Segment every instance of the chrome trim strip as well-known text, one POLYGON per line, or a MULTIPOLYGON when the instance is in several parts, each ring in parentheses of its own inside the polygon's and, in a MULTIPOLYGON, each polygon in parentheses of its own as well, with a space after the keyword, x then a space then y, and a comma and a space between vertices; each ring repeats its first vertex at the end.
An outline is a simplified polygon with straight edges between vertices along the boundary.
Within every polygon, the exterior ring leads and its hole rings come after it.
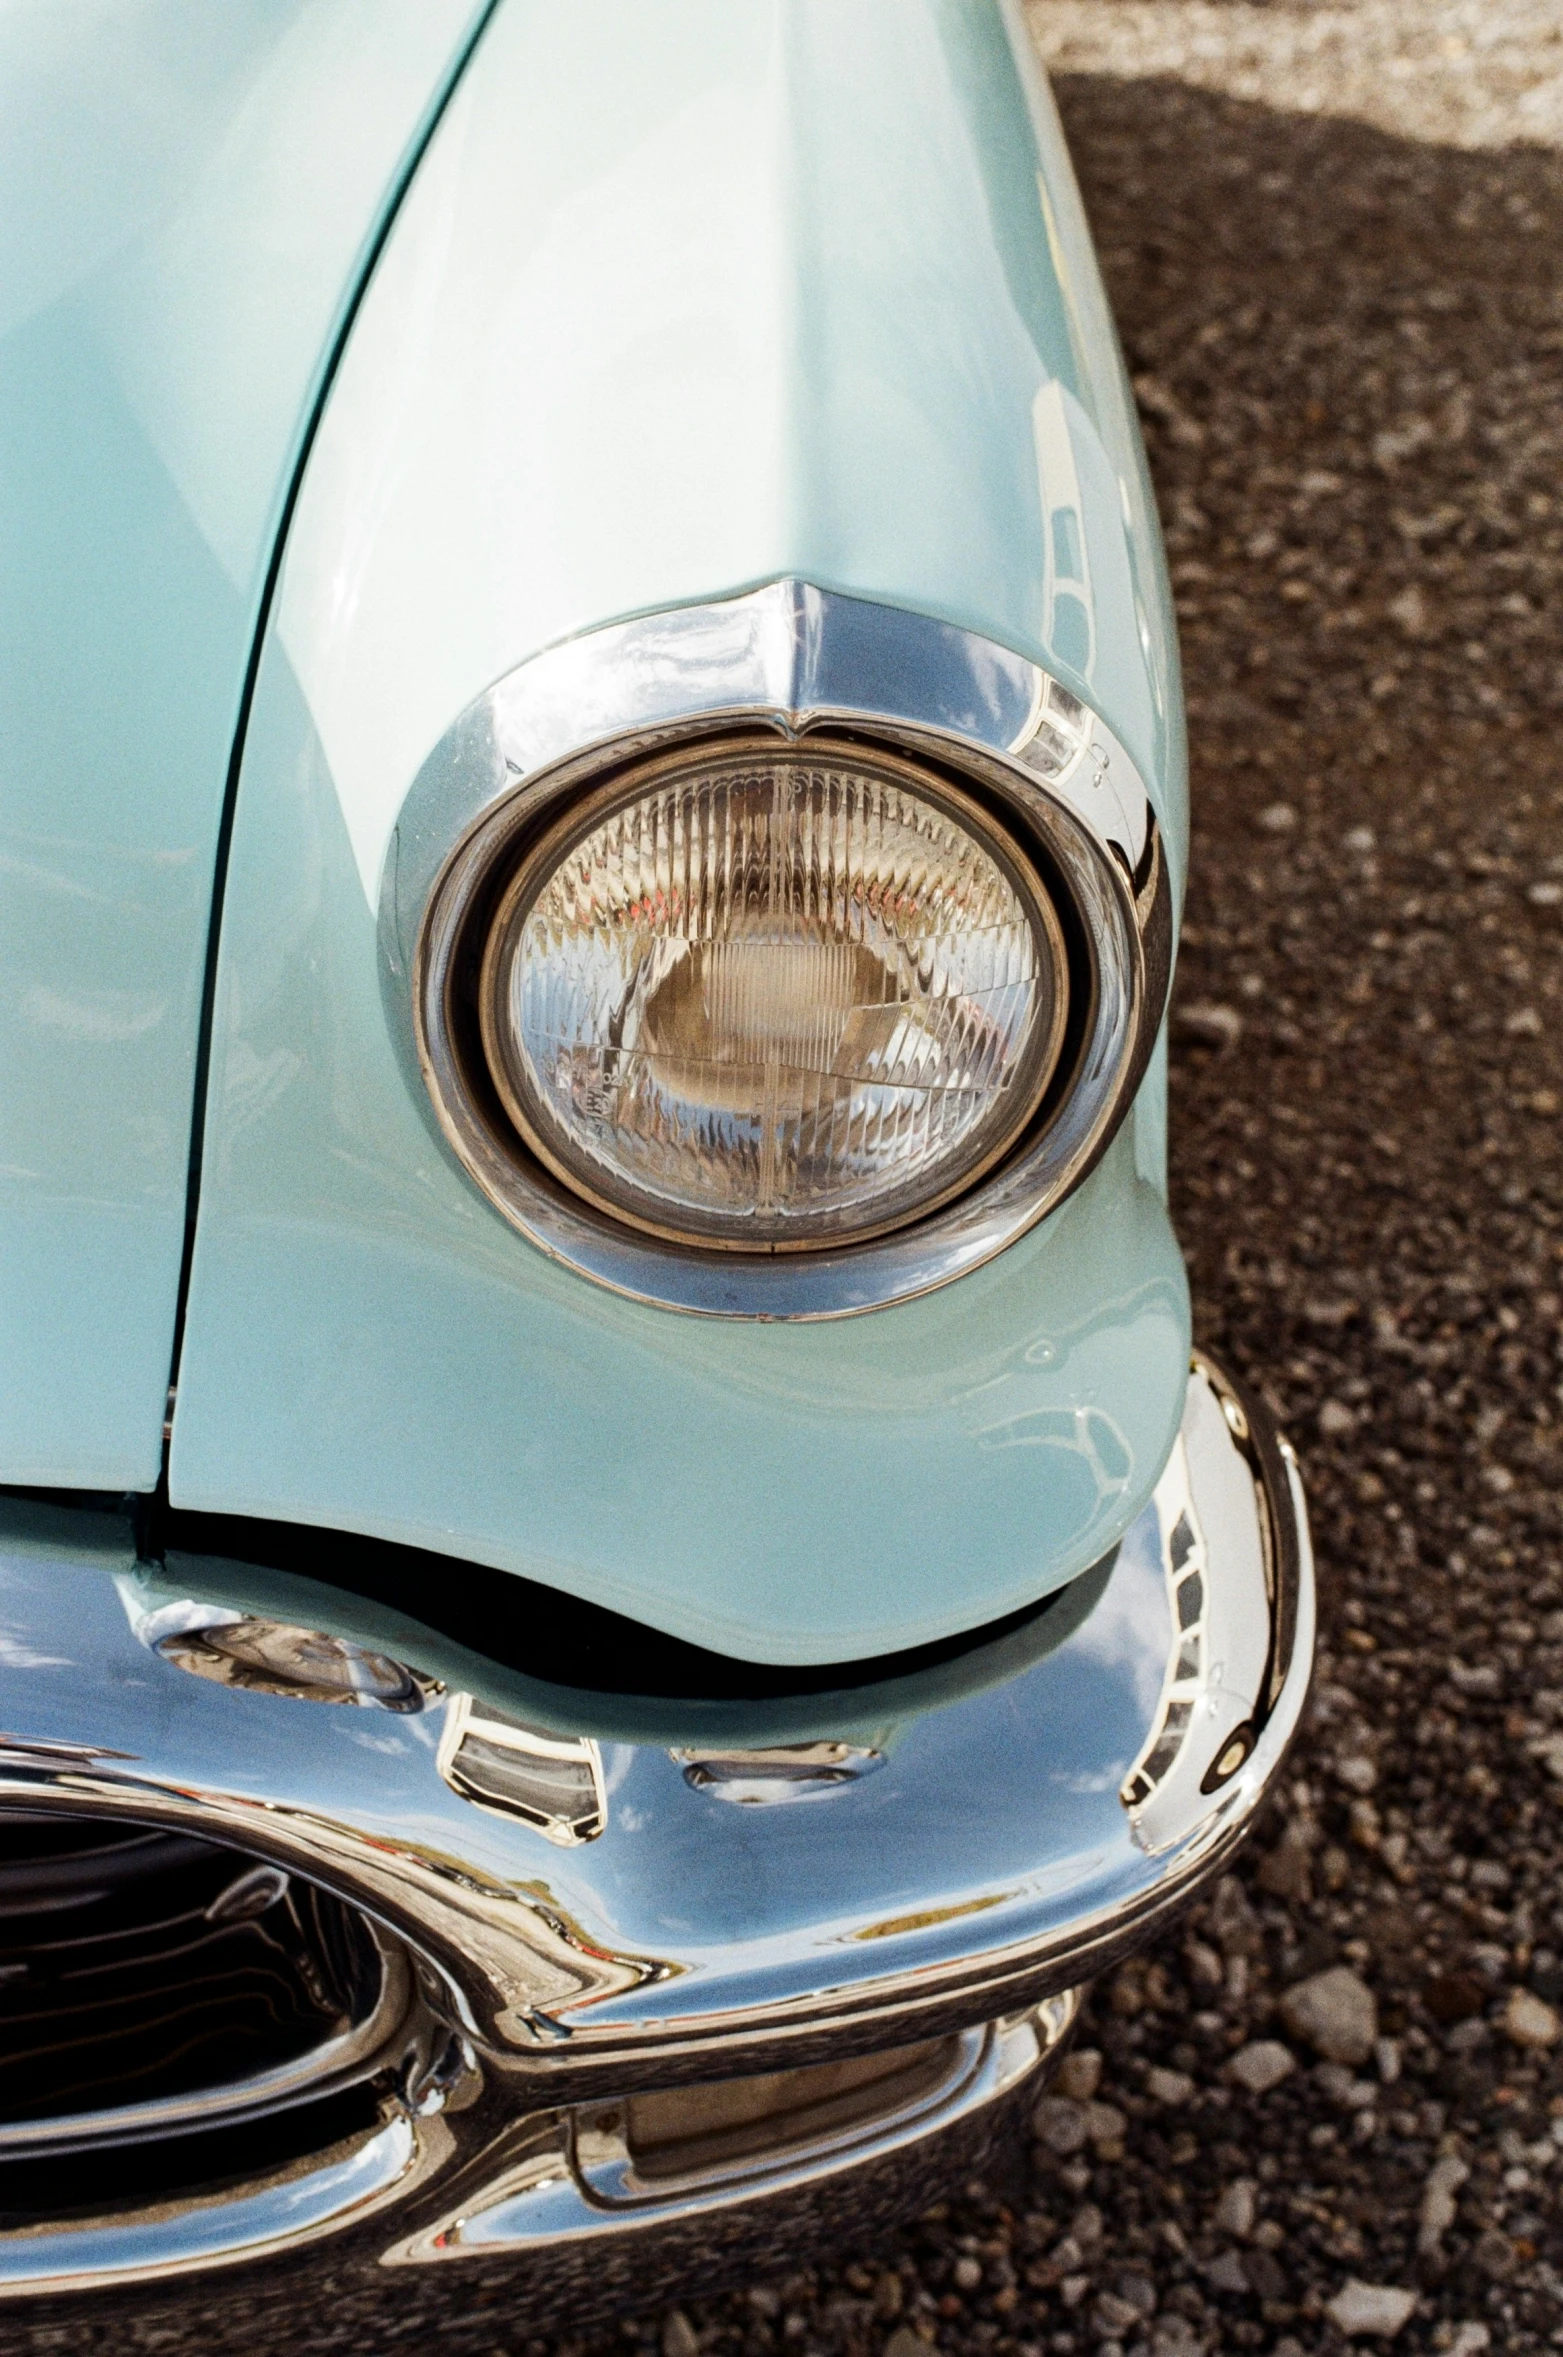
MULTIPOLYGON (((618 2103, 576 2106, 568 2115, 568 2162, 585 2204, 596 2214, 587 2231, 612 2230, 617 2224, 646 2218, 667 2207, 714 2207, 754 2189, 839 2167, 857 2151, 881 2142, 887 2133, 902 2142, 996 2093, 995 2049, 999 2041, 997 2025, 982 2025, 943 2041, 943 2062, 936 2082, 891 2107, 879 2102, 872 2123, 825 2129, 801 2141, 784 2140, 779 2151, 752 2153, 737 2161, 688 2169, 671 2181, 645 2175, 629 2135, 628 2106, 618 2103)), ((1043 2042, 1031 2030, 1032 2016, 1024 2016, 1016 2026, 1031 2045, 1023 2067, 1034 2068, 1043 2055, 1043 2042)), ((1072 1991, 1067 2013, 1071 2019, 1079 1998, 1072 1991)))
POLYGON ((786 580, 720 603, 645 616, 583 635, 519 665, 464 713, 421 769, 400 815, 383 878, 380 917, 382 997, 407 1074, 434 1109, 437 1131, 485 1195, 531 1241, 577 1272, 638 1300, 703 1315, 811 1320, 855 1314, 931 1291, 991 1259, 1065 1198, 1095 1166, 1139 1087, 1165 1008, 1172 954, 1171 890, 1155 814, 1144 782, 1120 739, 1063 685, 1011 650, 926 616, 786 580), (1002 802, 1021 835, 1042 842, 1070 892, 1093 966, 1087 1024, 1069 1091, 1048 1124, 990 1177, 931 1217, 855 1247, 774 1255, 692 1250, 639 1233, 595 1210, 494 1129, 469 1092, 445 1016, 465 911, 507 847, 555 800, 584 791, 614 765, 742 723, 790 738, 845 728, 946 766, 1002 802))
POLYGON ((508 2157, 485 2153, 472 2186, 452 2188, 457 2197, 436 2219, 385 2252, 383 2264, 398 2266, 437 2264, 623 2235, 657 2235, 710 2214, 763 2203, 907 2155, 991 2109, 1058 2059, 1074 2023, 1081 1992, 1073 1990, 1051 1997, 1021 2016, 963 2032, 938 2087, 847 2132, 827 2132, 726 2169, 715 2168, 666 2185, 638 2179, 619 2108, 586 2106, 525 2121, 510 2142, 508 2157))
MULTIPOLYGON (((575 1696, 576 1725, 559 1723, 560 1690, 540 1686, 523 1724, 512 1670, 492 1701, 453 1692, 408 1661, 423 1708, 403 1714, 331 1707, 337 1690, 230 1685, 191 1675, 161 1649, 170 1625, 200 1626, 199 1558, 181 1560, 179 1583, 131 1560, 128 1533, 109 1519, 10 1502, 0 1533, 8 1638, 0 1686, 0 1808, 110 1816, 192 1831, 338 1891, 409 1954, 417 1999, 396 2101, 426 2126, 417 2205, 398 2226, 399 2252, 447 2218, 503 2207, 500 2179, 561 2146, 560 2114, 686 2083, 805 2065, 968 2032, 1066 1993, 1129 1950, 1225 1867, 1274 1780, 1303 1707, 1313 1648, 1313 1571, 1297 1469, 1257 1403, 1206 1359, 1192 1368, 1182 1430, 1154 1496, 1059 1642, 983 1689, 918 1693, 909 1678, 820 1700, 822 1723, 782 1748, 760 1732, 747 1780, 727 1704, 718 1747, 702 1739, 702 1705, 673 1705, 655 1739, 621 1740, 575 1696), (453 1709, 460 1723, 506 1727, 520 1765, 519 1812, 442 1774, 444 1728, 453 1709), (1172 1690, 1191 1703, 1173 1752, 1141 1791, 1132 1767, 1152 1757, 1172 1690), (1189 1669, 1176 1601, 1199 1557, 1202 1659, 1189 1669), (527 1759, 567 1780, 565 1815, 535 1805, 527 1759), (1212 1782, 1239 1726, 1253 1739, 1212 1782)), ((0 2283, 40 2280, 31 2233, 0 2238, 0 2283)), ((348 1638, 354 1599, 321 1589, 321 1624, 348 1638)), ((370 1615, 361 1623, 367 1652, 385 1661, 370 1615)), ((592 2191, 571 2176, 570 2216, 592 2191)), ((219 1567, 230 1603, 243 1574, 219 1567)))

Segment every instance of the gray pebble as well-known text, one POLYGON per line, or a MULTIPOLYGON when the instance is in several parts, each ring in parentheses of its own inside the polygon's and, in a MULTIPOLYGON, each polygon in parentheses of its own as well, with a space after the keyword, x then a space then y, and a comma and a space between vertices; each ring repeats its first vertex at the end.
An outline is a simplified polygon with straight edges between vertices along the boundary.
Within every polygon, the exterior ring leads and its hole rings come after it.
POLYGON ((1066 2097, 1049 2095, 1043 2097, 1033 2109, 1032 2124, 1037 2137, 1053 2153, 1063 2158, 1078 2153, 1087 2142, 1088 2126, 1085 2105, 1066 2097))
POLYGON ((1378 2034, 1378 2011, 1373 1993, 1355 1972, 1340 1965, 1288 1987, 1280 2001, 1280 2016, 1289 2033, 1309 2044, 1329 2062, 1359 2065, 1370 2059, 1378 2034))
POLYGON ((1267 2039, 1250 2042, 1231 2057, 1225 2068, 1226 2077, 1250 2095, 1262 2095, 1269 2092, 1289 2076, 1295 2068, 1295 2059, 1288 2049, 1277 2041, 1267 2039))

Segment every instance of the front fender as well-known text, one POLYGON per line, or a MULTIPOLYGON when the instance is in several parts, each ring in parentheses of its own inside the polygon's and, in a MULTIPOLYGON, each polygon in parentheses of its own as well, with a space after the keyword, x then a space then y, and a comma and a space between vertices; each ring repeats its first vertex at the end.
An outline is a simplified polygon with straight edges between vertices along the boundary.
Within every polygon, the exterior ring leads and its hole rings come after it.
POLYGON ((203 1183, 171 1459, 172 1502, 377 1533, 530 1574, 701 1643, 776 1663, 856 1659, 973 1627, 1059 1585, 1110 1548, 1152 1491, 1179 1422, 1188 1344, 1186 1287, 1159 1188, 1160 1062, 1115 1146, 1074 1198, 988 1267, 932 1296, 836 1325, 706 1324, 595 1290, 506 1228, 432 1136, 379 1001, 375 920, 388 844, 427 753, 486 686, 542 648, 627 615, 706 602, 785 577, 949 621, 1046 666, 1106 721, 1145 776, 1176 879, 1185 833, 1180 704, 1161 560, 1123 378, 1064 148, 1017 20, 978 0, 553 7, 503 0, 415 178, 347 346, 303 484, 263 652, 237 804, 216 999, 203 1183))

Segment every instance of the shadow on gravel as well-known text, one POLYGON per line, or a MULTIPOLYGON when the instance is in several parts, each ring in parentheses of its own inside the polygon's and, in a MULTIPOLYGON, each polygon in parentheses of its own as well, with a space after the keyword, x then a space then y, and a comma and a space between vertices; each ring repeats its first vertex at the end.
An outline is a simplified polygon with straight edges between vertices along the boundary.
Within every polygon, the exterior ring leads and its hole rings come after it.
MULTIPOLYGON (((1563 1991, 1563 1589, 1559 1545, 1563 864, 1563 157, 1422 149, 1338 120, 1285 117, 1169 83, 1063 79, 1058 89, 1145 414, 1182 618, 1193 749, 1197 843, 1175 1029, 1173 1186, 1204 1335, 1270 1391, 1305 1455, 1319 1543, 1325 1624, 1316 1699, 1283 1818, 1197 1920, 1097 1990, 1063 2094, 976 2186, 888 2245, 748 2288, 562 2347, 658 2357, 1066 2352, 1343 2351, 1328 2309, 1349 2277, 1417 2293, 1399 2351, 1540 2352, 1563 2324, 1558 2207, 1563 2080, 1549 2027, 1563 1991), (1338 1966, 1372 1991, 1379 2046, 1313 2027, 1342 2059, 1319 2061, 1283 1991, 1338 1966), (1273 2038, 1296 2060, 1262 2096, 1224 2075, 1233 2052, 1273 2038)), ((451 2350, 545 2353, 520 2316, 408 2277, 406 2329, 451 2350)), ((300 2348, 363 2350, 350 2308, 309 2319, 300 2348)), ((258 2310, 216 2300, 210 2347, 240 2347, 258 2310)))

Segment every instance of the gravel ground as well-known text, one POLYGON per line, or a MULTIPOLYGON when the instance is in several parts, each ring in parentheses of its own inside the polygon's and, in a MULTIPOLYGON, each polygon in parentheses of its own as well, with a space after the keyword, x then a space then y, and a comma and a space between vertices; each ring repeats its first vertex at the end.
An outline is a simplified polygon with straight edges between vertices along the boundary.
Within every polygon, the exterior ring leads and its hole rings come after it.
POLYGON ((1096 1991, 1062 2088, 989 2177, 885 2247, 574 2346, 664 2357, 1072 2353, 1335 2352, 1352 2345, 1521 2356, 1563 2338, 1563 1962, 1563 1568, 1559 1548, 1563 859, 1563 652, 1555 622, 1563 542, 1563 157, 1546 149, 1418 144, 1365 120, 1279 110, 1222 89, 1214 68, 1182 79, 1063 76, 1058 87, 1144 409, 1180 601, 1194 754, 1197 853, 1179 983, 1174 1070, 1174 1207, 1195 1277, 1198 1329, 1266 1388, 1304 1452, 1316 1522, 1324 1623, 1314 1707, 1283 1802, 1244 1865, 1199 1916, 1096 1991))

